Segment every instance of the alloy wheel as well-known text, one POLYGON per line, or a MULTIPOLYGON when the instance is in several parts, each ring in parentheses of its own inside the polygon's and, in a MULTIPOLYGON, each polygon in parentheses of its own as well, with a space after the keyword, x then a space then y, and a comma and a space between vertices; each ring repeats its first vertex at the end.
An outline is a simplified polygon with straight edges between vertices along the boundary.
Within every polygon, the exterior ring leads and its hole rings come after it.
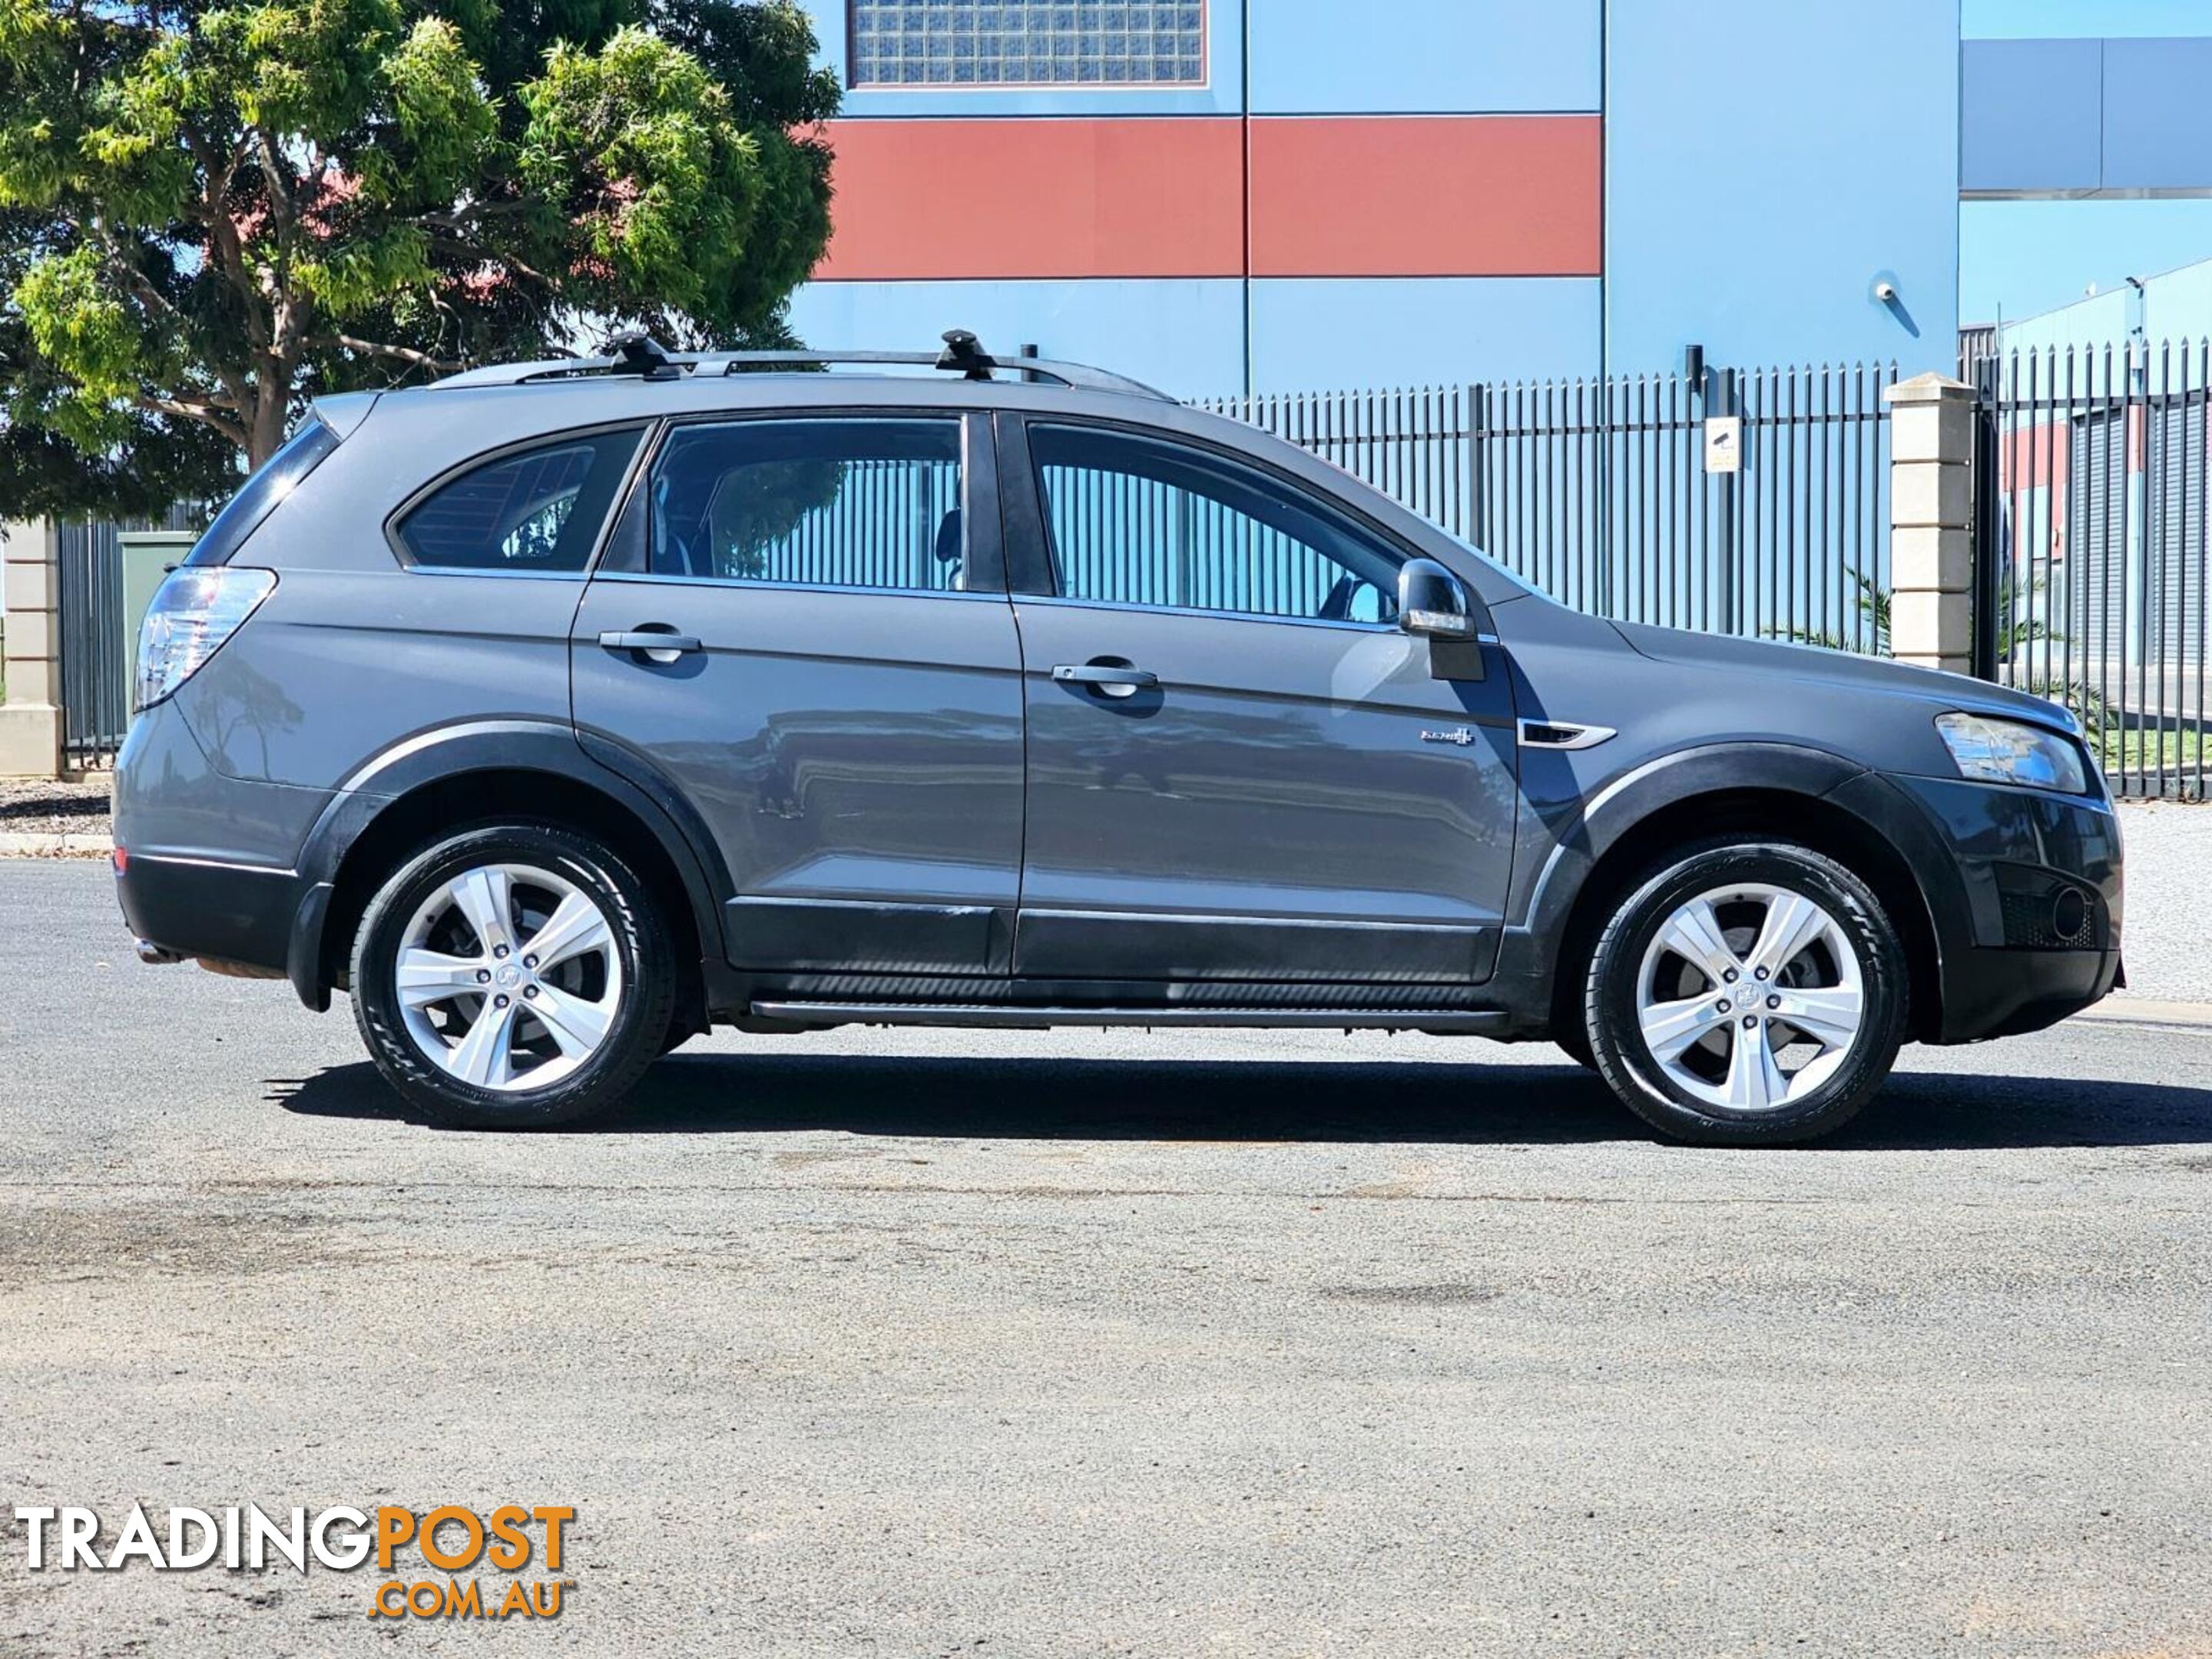
POLYGON ((1769 884, 1745 884, 1710 890, 1677 906, 1656 931, 1642 959, 1635 1009, 1644 1042, 1669 1083, 1707 1107, 1726 1115, 1754 1115, 1779 1110, 1815 1091, 1842 1066, 1859 1036, 1866 1018, 1866 991, 1861 963, 1844 927, 1828 910, 1801 893, 1769 884))
POLYGON ((417 908, 401 938, 393 981, 406 1031, 425 1057, 458 1081, 498 1092, 532 1090, 555 1084, 589 1060, 605 1042, 621 1005, 625 986, 613 925, 598 903, 573 881, 548 869, 528 864, 494 862, 459 871, 441 882, 417 908))

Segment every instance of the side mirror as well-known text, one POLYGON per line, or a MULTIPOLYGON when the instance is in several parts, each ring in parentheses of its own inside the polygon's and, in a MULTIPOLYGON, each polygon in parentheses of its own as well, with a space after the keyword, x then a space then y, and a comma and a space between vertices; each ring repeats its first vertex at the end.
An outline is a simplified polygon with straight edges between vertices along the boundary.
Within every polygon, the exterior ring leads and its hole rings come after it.
POLYGON ((1399 627, 1408 634, 1443 640, 1468 640, 1477 633, 1465 589, 1457 577, 1439 562, 1418 556, 1405 562, 1399 572, 1398 597, 1399 627))

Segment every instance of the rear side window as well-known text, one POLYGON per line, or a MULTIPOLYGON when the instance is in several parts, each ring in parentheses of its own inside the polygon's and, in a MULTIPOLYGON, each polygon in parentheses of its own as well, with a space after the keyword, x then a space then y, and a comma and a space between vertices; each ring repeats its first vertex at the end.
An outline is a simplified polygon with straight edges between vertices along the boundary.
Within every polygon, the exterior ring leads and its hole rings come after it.
POLYGON ((255 471, 215 518, 186 556, 185 563, 196 568, 226 564, 260 523, 338 446, 339 439, 320 419, 311 416, 276 454, 255 471))
POLYGON ((744 582, 942 592, 965 587, 966 542, 961 515, 961 429, 957 417, 759 419, 679 428, 672 432, 652 470, 652 569, 656 574, 744 582))
POLYGON ((638 445, 640 428, 568 436, 488 461, 449 481, 405 514, 396 532, 411 563, 425 568, 496 572, 580 573, 589 559, 627 466, 638 445))

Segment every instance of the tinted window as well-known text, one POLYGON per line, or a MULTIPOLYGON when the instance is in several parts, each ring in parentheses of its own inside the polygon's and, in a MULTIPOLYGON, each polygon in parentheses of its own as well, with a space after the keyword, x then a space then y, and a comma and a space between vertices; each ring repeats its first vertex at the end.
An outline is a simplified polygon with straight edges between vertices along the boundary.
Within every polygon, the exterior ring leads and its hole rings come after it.
POLYGON ((409 513, 398 527, 398 536, 414 562, 426 568, 495 571, 580 572, 586 563, 640 434, 629 430, 570 437, 486 462, 445 484, 409 513))
POLYGON ((680 428, 671 433, 653 470, 651 569, 656 574, 741 581, 938 592, 962 587, 966 550, 960 512, 960 430, 956 418, 763 420, 680 428))
POLYGON ((338 445, 339 440, 320 419, 311 416, 273 457, 255 471, 215 518, 186 556, 185 564, 196 566, 224 565, 272 510, 338 445))
POLYGON ((1251 469, 1171 443, 1097 428, 1031 425, 1029 434, 1062 594, 1075 599, 1301 619, 1382 623, 1395 619, 1397 556, 1304 495, 1251 469))

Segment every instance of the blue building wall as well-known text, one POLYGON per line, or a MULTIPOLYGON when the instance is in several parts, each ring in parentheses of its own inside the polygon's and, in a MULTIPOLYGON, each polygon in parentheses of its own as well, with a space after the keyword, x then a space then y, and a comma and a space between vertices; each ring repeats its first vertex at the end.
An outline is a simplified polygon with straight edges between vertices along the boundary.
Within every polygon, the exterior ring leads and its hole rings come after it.
POLYGON ((1249 15, 1251 108, 1257 113, 1369 112, 1598 112, 1602 106, 1602 8, 1598 0, 1530 4, 1525 0, 1393 0, 1385 7, 1348 7, 1343 0, 1252 0, 1249 15))
POLYGON ((2212 259, 2145 278, 2140 293, 2126 283, 2043 313, 2004 324, 2000 343, 2005 350, 2122 344, 2133 337, 2155 348, 2169 343, 2177 349, 2212 339, 2212 259))
POLYGON ((1253 390, 1259 392, 1428 385, 1483 378, 1503 380, 1594 375, 1600 372, 1602 306, 1599 278, 1264 279, 1250 284, 1253 390))
POLYGON ((1969 198, 2212 196, 2212 131, 2201 118, 2200 103, 2212 79, 2212 37, 1968 40, 1961 49, 1960 193, 1969 198))
MULTIPOLYGON (((1006 118, 1006 144, 1019 144, 1018 117, 1240 118, 1249 130, 1267 120, 1580 116, 1602 118, 1602 270, 1455 270, 1397 276, 1270 275, 1246 267, 1164 277, 903 277, 870 271, 808 285, 793 301, 793 325, 817 344, 915 344, 957 324, 1005 349, 1018 343, 1122 369, 1180 395, 1503 380, 1667 369, 1693 341, 1723 366, 1894 357, 1911 373, 1955 358, 1959 144, 1957 13, 1950 0, 1861 0, 1849 6, 1762 0, 1405 0, 1358 7, 1337 0, 1209 0, 1207 84, 1176 88, 850 88, 842 123, 1006 118), (1885 307, 1870 292, 1881 277, 1896 283, 1899 303, 1885 307)), ((846 5, 811 0, 824 62, 846 64, 846 5)), ((916 191, 988 194, 988 165, 973 179, 916 180, 916 191)), ((1442 222, 1465 209, 1449 198, 1433 204, 1442 222)), ((1325 223, 1331 201, 1317 193, 1310 213, 1325 223)), ((867 210, 851 195, 834 212, 867 210)))
POLYGON ((1897 360, 1908 374, 1954 364, 1957 322, 1957 11, 1943 0, 1861 0, 1850 4, 1778 3, 1778 0, 1613 0, 1607 9, 1606 357, 1611 368, 1634 371, 1670 364, 1688 341, 1704 344, 1710 362, 1746 367, 1803 361, 1897 360), (1887 306, 1872 296, 1878 277, 1893 280, 1899 303, 1887 306))
POLYGON ((1037 343, 1043 356, 1092 362, 1182 396, 1200 397, 1237 390, 1243 374, 1245 323, 1243 284, 1235 279, 1028 280, 1017 281, 817 283, 800 289, 793 304, 793 326, 809 343, 924 349, 949 326, 969 326, 994 351, 1010 354, 1023 343, 1037 343))

